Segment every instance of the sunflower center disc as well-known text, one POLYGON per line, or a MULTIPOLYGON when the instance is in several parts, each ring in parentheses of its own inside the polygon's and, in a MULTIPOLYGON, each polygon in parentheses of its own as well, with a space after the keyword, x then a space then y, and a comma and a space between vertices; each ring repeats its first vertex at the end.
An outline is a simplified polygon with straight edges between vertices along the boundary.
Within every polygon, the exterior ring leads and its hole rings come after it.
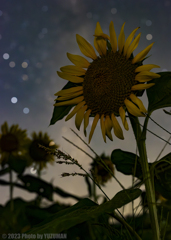
POLYGON ((18 146, 19 144, 18 140, 14 134, 8 133, 9 134, 2 135, 0 142, 0 146, 2 150, 2 151, 9 152, 15 151, 18 150, 18 146))
POLYGON ((131 87, 137 83, 135 79, 135 74, 136 76, 135 70, 137 66, 133 64, 122 55, 118 53, 110 52, 106 55, 99 57, 92 62, 88 68, 85 75, 83 85, 83 92, 84 98, 89 109, 91 109, 93 114, 108 115, 112 113, 119 114, 119 108, 124 105, 124 101, 131 93, 131 87))
MULTIPOLYGON (((29 151, 30 155, 34 160, 35 162, 39 162, 43 161, 45 162, 47 161, 47 157, 48 155, 44 149, 39 147, 39 144, 43 146, 47 145, 47 143, 46 145, 43 141, 39 140, 35 140, 31 143, 29 151)), ((45 146, 47 147, 49 146, 45 146)))

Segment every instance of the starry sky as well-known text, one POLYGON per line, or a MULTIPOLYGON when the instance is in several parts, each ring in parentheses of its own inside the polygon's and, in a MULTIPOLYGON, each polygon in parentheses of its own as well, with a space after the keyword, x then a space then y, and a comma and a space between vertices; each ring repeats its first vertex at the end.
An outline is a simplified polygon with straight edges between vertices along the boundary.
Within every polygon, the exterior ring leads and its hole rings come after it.
MULTIPOLYGON (((161 69, 154 69, 154 72, 170 71, 171 56, 170 52, 171 32, 171 1, 167 0, 137 0, 110 0, 106 1, 102 0, 29 0, 1 0, 0 9, 0 117, 0 125, 7 121, 9 125, 15 124, 19 124, 20 128, 27 130, 29 136, 33 131, 40 132, 38 131, 47 132, 56 143, 60 145, 60 149, 68 153, 78 160, 88 170, 92 159, 88 159, 86 155, 64 140, 62 136, 66 137, 89 153, 90 151, 74 134, 69 128, 73 128, 87 143, 88 139, 83 136, 82 127, 80 132, 76 130, 73 119, 67 122, 62 120, 51 126, 49 125, 53 110, 54 94, 58 91, 65 85, 67 81, 59 78, 56 73, 63 66, 71 64, 66 55, 67 52, 82 55, 76 42, 76 34, 79 34, 93 44, 93 36, 96 24, 99 20, 104 33, 109 34, 109 24, 111 20, 114 22, 116 33, 118 37, 122 25, 125 21, 125 32, 126 38, 136 27, 140 27, 138 33, 141 32, 141 39, 138 48, 133 52, 136 54, 153 42, 155 43, 150 53, 150 57, 145 62, 159 65, 161 69)), ((80 196, 86 195, 86 186, 84 180, 80 177, 75 177, 61 178, 60 174, 63 172, 73 172, 77 171, 76 167, 70 167, 56 164, 52 166, 49 165, 44 174, 43 178, 48 181, 53 180, 54 185, 64 188, 65 190, 80 196)), ((121 148, 122 150, 136 152, 136 147, 134 137, 131 128, 129 132, 124 131, 125 140, 121 141, 115 137, 113 142, 107 141, 107 144, 103 142, 99 124, 96 129, 91 142, 91 146, 99 155, 105 152, 108 156, 115 148, 121 148)), ((152 135, 148 134, 147 146, 149 161, 153 162, 160 152, 165 143, 152 135)), ((152 113, 152 118, 169 130, 171 129, 169 116, 163 113, 163 110, 159 110, 152 113)), ((105 192, 112 198, 120 188, 113 179, 105 188, 105 192)), ((159 128, 152 122, 148 123, 150 129, 165 139, 169 139, 169 135, 159 128)), ((131 178, 118 173, 115 174, 126 187, 130 186, 131 182, 131 178)), ((4 193, 0 200, 2 204, 9 198, 9 192, 4 188, 0 188, 4 193)), ((17 189, 15 195, 22 195, 26 198, 29 198, 31 194, 20 193, 17 189)), ((144 94, 142 98, 147 108, 147 98, 144 94)), ((168 145, 162 155, 169 153, 169 146, 168 145)), ((64 200, 56 195, 55 199, 63 201, 64 200)), ((73 202, 72 199, 67 199, 66 202, 73 202)))

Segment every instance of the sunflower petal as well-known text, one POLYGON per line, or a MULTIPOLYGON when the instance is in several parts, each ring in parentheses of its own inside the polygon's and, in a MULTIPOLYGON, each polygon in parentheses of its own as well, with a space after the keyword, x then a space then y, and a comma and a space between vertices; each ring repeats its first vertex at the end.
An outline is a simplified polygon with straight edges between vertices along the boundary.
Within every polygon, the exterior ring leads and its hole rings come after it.
POLYGON ((83 87, 81 86, 77 86, 79 87, 74 87, 66 89, 64 89, 59 91, 55 94, 53 95, 58 96, 62 96, 69 95, 76 92, 83 90, 83 87))
POLYGON ((87 42, 84 38, 77 34, 76 35, 76 39, 81 52, 86 56, 92 59, 96 59, 97 57, 96 53, 95 53, 94 49, 91 44, 87 42))
POLYGON ((85 103, 85 101, 80 102, 78 105, 76 105, 69 115, 65 118, 65 121, 67 121, 73 117, 85 103))
POLYGON ((74 83, 80 83, 84 81, 84 79, 80 77, 74 76, 73 76, 70 74, 62 72, 59 72, 57 71, 58 76, 64 79, 74 83))
MULTIPOLYGON (((101 37, 95 37, 94 40, 94 45, 96 49, 100 55, 105 55, 106 53, 106 40, 102 39, 101 37)), ((104 33, 103 32, 102 30, 99 22, 97 22, 95 32, 95 36, 99 35, 100 36, 104 33)))
POLYGON ((129 59, 132 53, 137 47, 139 43, 141 34, 140 32, 135 39, 133 41, 129 47, 126 55, 126 58, 129 59))
POLYGON ((112 47, 112 51, 115 53, 117 50, 117 39, 115 31, 113 22, 111 20, 109 28, 110 36, 110 42, 112 47))
POLYGON ((135 116, 140 117, 140 116, 144 116, 143 112, 142 114, 139 108, 133 103, 127 99, 125 99, 124 102, 127 108, 127 109, 129 112, 130 113, 135 116))
POLYGON ((123 107, 122 106, 119 108, 119 112, 124 128, 127 130, 129 130, 129 128, 125 115, 125 111, 123 107))
POLYGON ((70 105, 74 105, 79 103, 83 101, 84 97, 83 96, 79 96, 81 97, 78 97, 74 99, 62 102, 55 103, 54 106, 61 106, 70 105))
POLYGON ((110 40, 110 38, 107 34, 103 33, 98 33, 100 34, 95 34, 92 36, 98 37, 102 39, 110 40))
POLYGON ((84 118, 84 134, 86 137, 86 129, 89 123, 89 118, 91 111, 91 109, 90 109, 85 113, 84 118))
POLYGON ((95 116, 93 122, 89 136, 89 144, 90 142, 92 137, 95 129, 98 121, 99 119, 99 114, 95 114, 97 115, 95 116))
POLYGON ((132 40, 136 32, 140 27, 136 27, 138 28, 134 29, 128 37, 125 43, 123 55, 125 56, 127 53, 127 51, 131 42, 132 42, 132 40))
POLYGON ((66 65, 68 66, 61 67, 60 70, 65 73, 69 73, 69 74, 78 76, 85 75, 86 71, 86 70, 81 68, 77 66, 71 65, 66 65))
POLYGON ((128 97, 137 105, 138 105, 139 108, 141 112, 146 113, 147 113, 147 111, 142 102, 139 98, 136 97, 136 95, 132 94, 128 97))
POLYGON ((67 52, 67 56, 70 61, 77 66, 81 68, 88 68, 90 64, 87 60, 86 58, 85 60, 85 58, 81 56, 68 53, 67 52))
POLYGON ((88 106, 86 105, 84 106, 80 109, 79 110, 76 115, 75 120, 75 124, 78 130, 79 130, 84 117, 84 113, 86 110, 88 106))
POLYGON ((143 71, 139 73, 135 76, 135 80, 136 80, 140 81, 138 80, 150 79, 150 80, 154 78, 159 78, 162 76, 159 74, 147 71, 143 71))
POLYGON ((124 28, 125 22, 122 26, 119 36, 118 41, 118 45, 119 53, 121 53, 123 49, 125 43, 125 39, 124 28))
POLYGON ((132 86, 131 90, 133 91, 147 89, 155 85, 155 83, 151 83, 147 84, 139 84, 132 86))
POLYGON ((143 60, 148 53, 152 47, 154 43, 153 43, 148 46, 142 51, 135 56, 132 61, 132 64, 134 64, 143 60))
POLYGON ((7 122, 4 122, 3 126, 2 124, 1 127, 2 134, 7 134, 9 130, 7 129, 9 129, 8 126, 7 122))
POLYGON ((102 114, 100 119, 101 129, 103 138, 105 143, 106 143, 106 137, 105 132, 106 134, 105 127, 104 118, 104 114, 102 114))
POLYGON ((113 141, 113 136, 112 138, 111 130, 113 126, 112 122, 109 116, 107 115, 105 119, 105 124, 106 134, 111 141, 113 141))
POLYGON ((55 101, 58 100, 60 101, 74 98, 82 94, 83 94, 83 90, 76 92, 69 95, 62 96, 55 99, 55 101))
POLYGON ((124 139, 123 132, 114 114, 112 112, 111 117, 114 129, 114 134, 120 139, 124 139))
POLYGON ((152 64, 145 64, 147 65, 143 65, 136 68, 135 71, 136 72, 149 71, 154 68, 160 68, 160 66, 152 64))

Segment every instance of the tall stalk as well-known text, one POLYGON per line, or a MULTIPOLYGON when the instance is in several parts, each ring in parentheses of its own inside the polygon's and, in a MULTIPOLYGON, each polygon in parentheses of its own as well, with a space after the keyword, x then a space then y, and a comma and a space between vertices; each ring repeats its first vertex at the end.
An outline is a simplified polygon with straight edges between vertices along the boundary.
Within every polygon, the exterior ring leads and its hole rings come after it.
POLYGON ((145 140, 146 142, 146 126, 148 119, 146 119, 143 131, 141 130, 138 118, 133 116, 129 114, 129 116, 133 130, 137 142, 138 150, 139 150, 140 162, 142 168, 143 178, 145 185, 147 199, 150 217, 152 230, 153 236, 153 240, 160 240, 159 224, 158 223, 157 211, 155 197, 155 193, 153 188, 152 185, 151 177, 149 167, 147 155, 145 140))

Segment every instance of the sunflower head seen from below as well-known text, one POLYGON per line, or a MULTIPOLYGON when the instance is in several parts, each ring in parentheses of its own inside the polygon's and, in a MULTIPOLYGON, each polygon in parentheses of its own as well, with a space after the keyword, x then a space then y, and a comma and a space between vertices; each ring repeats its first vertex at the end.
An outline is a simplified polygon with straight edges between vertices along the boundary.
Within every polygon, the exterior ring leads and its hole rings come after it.
POLYGON ((48 162, 53 163, 54 161, 54 156, 48 153, 47 152, 47 151, 39 146, 40 145, 46 148, 53 150, 57 149, 59 146, 56 145, 53 140, 51 140, 47 133, 45 133, 39 132, 37 135, 34 131, 32 134, 32 140, 29 147, 29 153, 33 163, 35 170, 37 167, 39 172, 40 171, 44 168, 45 168, 48 162))
POLYGON ((5 123, 1 126, 0 141, 0 151, 1 157, 0 162, 3 167, 9 160, 9 156, 19 156, 23 155, 27 153, 27 148, 29 144, 29 140, 27 137, 27 135, 26 130, 21 130, 17 124, 10 127, 8 126, 7 122, 3 122, 5 123))
POLYGON ((69 59, 74 65, 65 66, 60 68, 61 72, 57 72, 60 77, 69 81, 70 84, 62 90, 58 92, 54 95, 58 96, 54 105, 55 107, 64 106, 69 106, 74 107, 65 120, 70 120, 75 114, 75 125, 79 131, 82 122, 84 122, 84 132, 86 137, 86 129, 89 123, 89 117, 94 117, 89 136, 89 142, 90 142, 97 124, 100 120, 102 135, 105 142, 106 142, 106 136, 111 140, 113 140, 111 132, 112 128, 116 136, 121 139, 124 139, 123 132, 121 127, 117 119, 117 116, 121 118, 124 127, 127 131, 129 129, 126 117, 126 111, 137 117, 144 116, 147 111, 144 106, 141 100, 137 97, 139 92, 151 87, 155 84, 153 83, 149 83, 150 80, 161 77, 160 75, 149 71, 153 68, 158 68, 159 66, 152 64, 143 65, 142 63, 153 45, 153 43, 148 46, 134 57, 133 52, 138 46, 140 38, 140 33, 134 38, 136 32, 139 28, 133 30, 125 41, 124 27, 124 23, 121 29, 119 36, 117 40, 113 22, 110 23, 109 30, 109 36, 103 32, 99 23, 99 21, 96 26, 94 37, 94 46, 98 53, 98 57, 91 44, 78 34, 76 36, 78 45, 82 53, 91 60, 90 62, 84 57, 67 53, 69 59))
MULTIPOLYGON (((94 162, 90 165, 92 166, 90 172, 91 170, 91 172, 93 176, 93 177, 97 183, 104 186, 108 181, 112 179, 112 177, 111 173, 107 170, 105 168, 99 161, 99 158, 97 157, 92 161, 94 162)), ((104 154, 103 153, 100 157, 105 164, 110 170, 112 173, 113 175, 114 173, 114 166, 112 162, 109 157, 104 154)))

